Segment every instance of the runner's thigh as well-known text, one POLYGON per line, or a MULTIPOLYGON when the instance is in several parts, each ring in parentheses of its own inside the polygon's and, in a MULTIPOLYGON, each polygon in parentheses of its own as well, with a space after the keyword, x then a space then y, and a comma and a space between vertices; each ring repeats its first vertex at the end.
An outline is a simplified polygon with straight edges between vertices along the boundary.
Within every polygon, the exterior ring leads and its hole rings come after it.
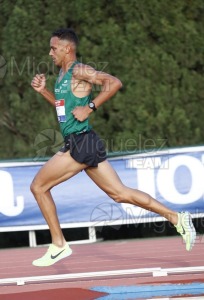
POLYGON ((45 190, 47 190, 60 183, 72 177, 87 167, 85 164, 82 164, 77 162, 70 156, 70 152, 68 151, 64 153, 60 152, 56 154, 47 162, 43 166, 39 171, 35 177, 33 183, 45 188, 45 190))
POLYGON ((115 192, 123 188, 124 188, 124 186, 116 172, 107 160, 104 161, 98 164, 98 167, 94 168, 88 168, 85 170, 88 176, 105 192, 109 194, 110 193, 115 192))

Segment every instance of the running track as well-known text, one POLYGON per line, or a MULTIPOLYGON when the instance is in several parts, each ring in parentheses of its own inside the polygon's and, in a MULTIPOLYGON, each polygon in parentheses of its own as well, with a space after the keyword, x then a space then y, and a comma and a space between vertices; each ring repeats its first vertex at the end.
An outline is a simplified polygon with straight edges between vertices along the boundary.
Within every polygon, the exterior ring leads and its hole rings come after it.
POLYGON ((151 299, 177 299, 204 299, 204 260, 203 255, 204 246, 202 237, 197 238, 195 246, 191 252, 187 252, 180 236, 167 238, 140 239, 104 242, 99 242, 92 244, 70 245, 73 250, 73 255, 50 267, 40 268, 32 266, 31 262, 45 253, 47 247, 28 248, 6 249, 0 251, 0 300, 90 300, 94 299, 107 300, 151 299), (165 274, 167 269, 169 275, 165 274), (177 272, 180 268, 181 272, 177 272))

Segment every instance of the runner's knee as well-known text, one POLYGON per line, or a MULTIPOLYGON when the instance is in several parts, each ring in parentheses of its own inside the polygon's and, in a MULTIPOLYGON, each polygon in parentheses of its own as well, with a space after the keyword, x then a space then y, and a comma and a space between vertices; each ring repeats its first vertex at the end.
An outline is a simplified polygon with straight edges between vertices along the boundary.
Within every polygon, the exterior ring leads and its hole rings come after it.
POLYGON ((42 187, 34 180, 36 179, 34 179, 31 184, 30 187, 30 189, 33 194, 33 195, 37 195, 43 192, 42 187))
POLYGON ((113 199, 114 201, 118 203, 122 203, 125 202, 125 198, 126 198, 123 188, 122 188, 115 190, 108 193, 109 197, 113 199))

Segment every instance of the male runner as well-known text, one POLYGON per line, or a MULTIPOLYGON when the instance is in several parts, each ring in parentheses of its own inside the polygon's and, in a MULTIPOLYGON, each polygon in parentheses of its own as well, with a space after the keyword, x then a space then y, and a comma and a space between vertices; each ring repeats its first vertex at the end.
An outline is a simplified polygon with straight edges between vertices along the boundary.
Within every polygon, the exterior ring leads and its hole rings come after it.
POLYGON ((89 121, 90 114, 95 113, 98 108, 105 102, 115 95, 122 85, 121 81, 115 77, 103 72, 97 71, 90 66, 78 62, 76 55, 78 40, 77 36, 72 29, 59 29, 53 33, 50 42, 50 55, 56 66, 60 67, 60 72, 55 84, 55 95, 46 88, 46 77, 42 74, 37 74, 33 79, 31 84, 35 91, 39 93, 49 102, 56 107, 57 114, 61 132, 64 138, 64 147, 47 162, 43 166, 35 177, 31 185, 31 190, 49 227, 52 239, 52 243, 45 254, 40 258, 33 261, 33 265, 38 266, 49 266, 66 257, 71 256, 72 251, 65 239, 61 229, 56 211, 56 207, 51 194, 51 189, 62 182, 67 180, 81 171, 85 169, 86 174, 108 195, 115 201, 119 203, 129 203, 159 214, 175 225, 176 229, 181 235, 186 244, 186 250, 191 250, 195 240, 196 232, 192 222, 189 212, 179 213, 175 212, 169 209, 146 193, 141 191, 124 186, 120 179, 106 158, 106 154, 103 143, 97 135, 91 128, 89 121), (101 86, 101 90, 93 100, 91 92, 93 84, 101 86))

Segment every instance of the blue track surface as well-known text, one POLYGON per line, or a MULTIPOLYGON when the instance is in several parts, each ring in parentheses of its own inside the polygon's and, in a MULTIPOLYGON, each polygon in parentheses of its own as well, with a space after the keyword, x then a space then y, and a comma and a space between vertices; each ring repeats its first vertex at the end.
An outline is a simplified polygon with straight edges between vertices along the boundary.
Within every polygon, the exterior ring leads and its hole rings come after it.
POLYGON ((173 296, 194 295, 198 296, 204 293, 204 283, 192 283, 188 284, 173 284, 151 285, 129 286, 111 287, 105 286, 95 287, 91 290, 108 293, 109 295, 102 297, 98 298, 98 300, 119 300, 144 299, 152 297, 160 296, 173 296))

